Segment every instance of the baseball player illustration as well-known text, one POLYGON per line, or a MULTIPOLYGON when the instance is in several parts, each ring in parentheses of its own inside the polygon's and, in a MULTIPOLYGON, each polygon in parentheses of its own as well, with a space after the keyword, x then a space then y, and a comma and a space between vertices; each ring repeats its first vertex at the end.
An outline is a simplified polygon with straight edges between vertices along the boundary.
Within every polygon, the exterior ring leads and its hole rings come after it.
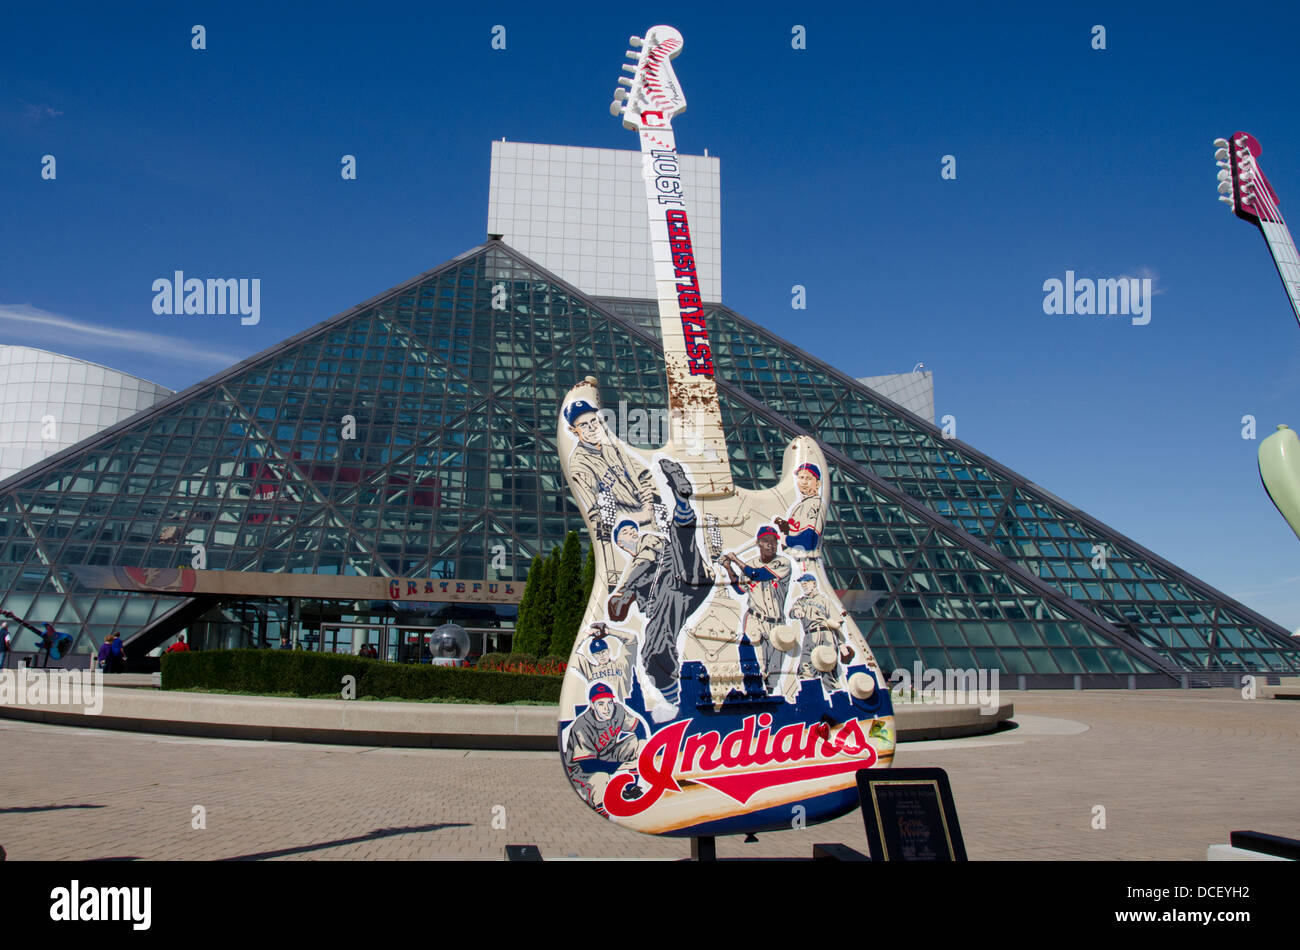
POLYGON ((806 559, 816 555, 824 525, 824 508, 821 496, 821 473, 817 465, 805 462, 796 469, 795 480, 800 499, 792 508, 786 518, 776 517, 773 521, 785 537, 785 547, 795 558, 806 559))
POLYGON ((816 578, 809 572, 796 579, 803 593, 795 602, 790 611, 792 617, 800 621, 804 631, 799 667, 799 676, 804 679, 820 677, 824 687, 830 692, 841 687, 837 660, 848 661, 853 657, 853 649, 841 641, 840 632, 843 623, 841 614, 833 607, 829 598, 818 590, 816 578))
POLYGON ((608 616, 617 623, 623 621, 634 603, 646 620, 639 653, 646 671, 664 702, 651 713, 659 722, 676 714, 680 662, 677 639, 687 619, 706 600, 713 588, 713 573, 700 551, 696 535, 696 514, 688 501, 694 490, 680 463, 665 458, 659 463, 675 502, 670 524, 663 535, 644 532, 628 518, 618 524, 615 531, 618 546, 633 557, 607 604, 608 616))
MULTIPOLYGON (((613 441, 606 438, 605 425, 596 408, 585 400, 579 398, 563 409, 563 416, 577 442, 569 458, 569 476, 575 497, 597 531, 607 566, 613 564, 609 526, 626 518, 632 518, 641 529, 654 527, 654 504, 658 501, 650 471, 613 441)), ((607 583, 612 585, 618 582, 611 566, 607 583)))
POLYGON ((769 692, 777 692, 786 653, 773 641, 773 634, 786 622, 784 610, 792 569, 790 562, 777 554, 778 536, 776 529, 764 524, 757 532, 756 540, 759 551, 757 564, 746 564, 729 551, 720 560, 736 593, 746 596, 746 610, 742 623, 742 630, 755 649, 765 674, 769 692))
POLYGON ((575 659, 572 664, 589 685, 601 681, 610 685, 617 701, 624 702, 632 690, 636 643, 634 636, 613 630, 604 622, 596 622, 587 629, 585 638, 575 652, 575 659))
MULTIPOLYGON (((587 801, 602 814, 606 814, 603 807, 604 792, 612 773, 636 761, 646 739, 636 737, 636 731, 640 722, 626 707, 618 703, 610 686, 602 681, 591 685, 588 695, 589 704, 570 726, 563 759, 570 779, 587 801)), ((630 798, 639 796, 640 790, 633 784, 624 794, 630 798)))

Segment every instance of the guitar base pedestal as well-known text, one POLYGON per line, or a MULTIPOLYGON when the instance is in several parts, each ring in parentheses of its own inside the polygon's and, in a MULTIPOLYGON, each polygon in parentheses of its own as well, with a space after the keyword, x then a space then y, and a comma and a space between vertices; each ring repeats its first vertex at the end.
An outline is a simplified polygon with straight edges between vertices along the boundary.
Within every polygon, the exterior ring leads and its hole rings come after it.
POLYGON ((714 836, 700 836, 691 838, 691 861, 716 861, 716 842, 714 836))
MULTIPOLYGON (((838 843, 818 843, 813 845, 811 861, 870 861, 869 857, 845 845, 838 843)), ((716 839, 712 836, 700 836, 691 838, 691 861, 717 861, 716 848, 716 839)))
MULTIPOLYGON (((868 861, 868 857, 853 849, 839 843, 818 843, 813 846, 812 860, 851 861, 868 861)), ((712 836, 701 836, 691 838, 691 861, 716 861, 716 839, 712 836)), ((505 858, 509 861, 543 861, 540 849, 533 845, 507 845, 505 849, 505 858)))

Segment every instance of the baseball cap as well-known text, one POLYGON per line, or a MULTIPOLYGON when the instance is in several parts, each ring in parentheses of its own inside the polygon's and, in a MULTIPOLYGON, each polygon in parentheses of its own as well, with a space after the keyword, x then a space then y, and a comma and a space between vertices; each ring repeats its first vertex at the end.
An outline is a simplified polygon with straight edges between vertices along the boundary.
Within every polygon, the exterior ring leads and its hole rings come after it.
POLYGON ((583 415, 588 413, 597 412, 596 408, 586 400, 577 400, 564 409, 564 416, 569 425, 574 425, 577 419, 583 415))
POLYGON ((589 694, 589 701, 594 702, 601 699, 614 699, 614 694, 610 687, 602 682, 598 682, 591 687, 589 694))

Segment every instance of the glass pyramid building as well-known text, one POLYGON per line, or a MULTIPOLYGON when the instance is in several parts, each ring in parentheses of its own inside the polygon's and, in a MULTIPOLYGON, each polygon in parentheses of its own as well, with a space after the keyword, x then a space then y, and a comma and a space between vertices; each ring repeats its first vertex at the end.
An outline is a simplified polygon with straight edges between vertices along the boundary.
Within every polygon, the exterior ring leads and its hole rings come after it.
MULTIPOLYGON (((600 378, 604 405, 653 410, 667 405, 654 303, 588 296, 494 239, 0 482, 0 608, 80 634, 75 652, 89 654, 115 628, 140 652, 186 628, 206 646, 262 645, 318 616, 359 617, 374 603, 88 587, 79 567, 165 569, 190 565, 192 545, 203 544, 207 570, 337 577, 523 579, 530 560, 584 525, 565 488, 553 440, 556 407, 572 382, 590 374, 600 378)), ((1023 685, 1168 686, 1235 682, 1241 672, 1300 672, 1300 649, 1282 628, 839 372, 725 307, 714 305, 708 317, 736 481, 749 486, 770 483, 788 439, 804 433, 819 437, 834 471, 824 550, 830 575, 885 668, 997 668, 1023 685), (1092 567, 1104 544, 1105 567, 1092 567)), ((442 616, 510 618, 512 609, 461 602, 442 616)))

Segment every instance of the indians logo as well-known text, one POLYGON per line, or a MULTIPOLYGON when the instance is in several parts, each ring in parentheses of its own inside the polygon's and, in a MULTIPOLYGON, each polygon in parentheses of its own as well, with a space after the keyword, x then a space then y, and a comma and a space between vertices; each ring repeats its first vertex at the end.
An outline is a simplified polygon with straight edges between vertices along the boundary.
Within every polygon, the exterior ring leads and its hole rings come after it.
POLYGON ((664 795, 683 791, 682 783, 706 785, 742 804, 764 789, 856 771, 875 765, 876 752, 866 739, 859 721, 854 718, 833 729, 825 723, 794 723, 771 733, 772 715, 746 716, 741 727, 722 738, 716 730, 687 736, 692 719, 671 724, 653 735, 639 754, 637 772, 650 787, 631 800, 624 799, 624 791, 637 780, 631 772, 620 772, 610 780, 604 799, 604 807, 613 818, 637 816, 658 802, 664 795))

